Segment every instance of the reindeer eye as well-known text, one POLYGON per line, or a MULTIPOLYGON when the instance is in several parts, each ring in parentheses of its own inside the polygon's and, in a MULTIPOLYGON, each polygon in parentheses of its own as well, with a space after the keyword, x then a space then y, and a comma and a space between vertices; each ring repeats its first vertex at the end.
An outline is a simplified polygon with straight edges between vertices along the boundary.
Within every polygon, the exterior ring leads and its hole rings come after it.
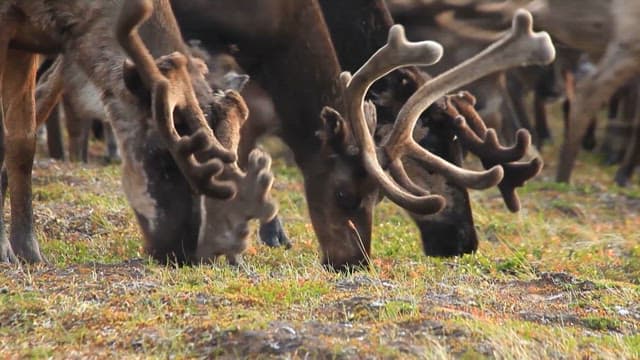
POLYGON ((341 190, 335 191, 335 196, 338 206, 346 210, 353 210, 357 209, 360 205, 361 200, 355 195, 351 193, 341 190))

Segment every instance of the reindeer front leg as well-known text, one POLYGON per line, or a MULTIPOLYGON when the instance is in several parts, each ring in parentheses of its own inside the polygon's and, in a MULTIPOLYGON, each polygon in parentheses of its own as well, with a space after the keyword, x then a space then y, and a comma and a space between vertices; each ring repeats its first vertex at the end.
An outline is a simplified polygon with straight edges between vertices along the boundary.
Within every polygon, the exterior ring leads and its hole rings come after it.
MULTIPOLYGON (((4 87, 3 80, 3 75, 6 64, 8 48, 10 37, 8 33, 2 32, 0 35, 0 125, 4 124, 4 112, 3 91, 4 87)), ((0 216, 0 262, 13 262, 16 260, 8 240, 5 235, 3 216, 0 216)), ((7 175, 3 166, 4 156, 4 131, 3 127, 0 127, 0 168, 2 171, 2 175, 7 175)), ((6 192, 6 186, 0 186, 0 215, 4 213, 4 200, 6 192)))
POLYGON ((35 80, 37 68, 37 55, 20 51, 9 50, 6 59, 2 93, 3 101, 5 137, 4 142, 4 158, 8 175, 11 211, 11 227, 10 242, 12 250, 17 257, 28 262, 37 262, 44 261, 34 234, 31 182, 31 175, 35 149, 36 134, 35 93, 35 80))

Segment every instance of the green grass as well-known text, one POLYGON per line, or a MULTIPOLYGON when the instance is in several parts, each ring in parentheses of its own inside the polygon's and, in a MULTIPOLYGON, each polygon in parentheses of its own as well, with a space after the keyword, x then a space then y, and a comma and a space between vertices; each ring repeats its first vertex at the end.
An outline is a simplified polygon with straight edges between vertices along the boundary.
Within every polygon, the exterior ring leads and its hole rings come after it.
POLYGON ((295 245, 291 250, 270 249, 254 241, 245 256, 245 264, 237 269, 219 265, 176 268, 159 266, 143 256, 138 227, 120 189, 118 166, 76 165, 45 161, 37 163, 34 173, 37 233, 50 266, 0 266, 0 357, 35 358, 99 357, 156 358, 226 357, 359 358, 502 358, 525 359, 562 358, 640 358, 640 187, 619 188, 611 185, 614 168, 602 168, 593 155, 581 155, 572 185, 552 183, 556 148, 544 152, 547 165, 542 175, 520 190, 523 211, 512 215, 505 208, 496 190, 470 192, 480 243, 479 253, 450 259, 426 258, 422 252, 417 230, 402 211, 386 200, 376 208, 372 270, 349 275, 329 273, 319 265, 316 242, 308 220, 299 172, 276 159, 276 194, 287 230, 295 245))

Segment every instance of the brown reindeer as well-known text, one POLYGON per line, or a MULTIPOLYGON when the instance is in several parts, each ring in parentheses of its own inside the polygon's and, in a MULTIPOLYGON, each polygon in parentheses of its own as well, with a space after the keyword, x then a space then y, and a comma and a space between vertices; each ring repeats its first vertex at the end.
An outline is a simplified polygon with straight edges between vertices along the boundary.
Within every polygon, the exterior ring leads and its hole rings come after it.
MULTIPOLYGON (((276 209, 267 196, 272 182, 272 175, 269 170, 270 157, 257 149, 251 155, 248 171, 244 173, 234 164, 227 165, 219 178, 237 183, 238 191, 232 200, 218 200, 204 196, 200 198, 201 222, 198 238, 198 245, 191 261, 198 262, 210 261, 221 255, 226 255, 230 264, 238 264, 241 259, 240 255, 246 248, 249 220, 256 218, 270 220, 275 214, 276 209)), ((248 110, 242 98, 235 92, 227 92, 221 102, 212 107, 212 118, 218 119, 214 129, 223 146, 231 151, 236 152, 240 134, 240 129, 247 118, 248 110)), ((239 90, 248 81, 248 76, 226 69, 215 69, 210 73, 208 65, 197 58, 194 61, 209 83, 219 90, 239 90)), ((83 104, 77 93, 67 93, 81 84, 68 84, 84 77, 67 71, 77 70, 73 65, 62 68, 63 73, 53 75, 64 79, 64 96, 86 109, 93 100, 83 104)), ((39 101, 47 101, 47 96, 51 91, 47 88, 55 85, 51 76, 44 76, 38 87, 39 101)), ((88 123, 80 121, 72 125, 81 127, 88 123)), ((208 61, 214 66, 218 66, 220 61, 208 61)), ((101 115, 106 116, 103 109, 101 115)), ((199 52, 197 56, 205 55, 199 52)))
MULTIPOLYGON (((446 207, 436 214, 426 216, 412 213, 411 215, 419 228, 424 250, 426 255, 446 256, 474 252, 477 248, 478 242, 470 206, 469 197, 466 189, 450 182, 437 174, 430 174, 410 160, 404 160, 407 171, 418 184, 446 197, 446 207)), ((354 0, 347 2, 328 0, 321 0, 322 9, 329 27, 337 54, 344 69, 355 72, 360 64, 367 60, 376 50, 386 42, 386 33, 394 23, 384 2, 380 0, 354 0)), ((414 67, 408 67, 391 73, 372 85, 370 95, 378 111, 378 129, 376 134, 379 138, 393 123, 401 106, 429 77, 414 67)), ((445 101, 438 101, 428 108, 419 120, 429 131, 415 131, 414 135, 421 145, 450 162, 461 165, 462 151, 457 137, 452 114, 446 110, 445 101)), ((530 176, 535 175, 540 164, 539 159, 530 163, 531 169, 504 175, 512 181, 517 177, 523 182, 530 176)), ((466 117, 478 117, 474 109, 473 114, 467 111, 466 117)), ((527 146, 522 146, 523 153, 519 156, 523 156, 527 146)), ((517 211, 517 207, 510 206, 510 210, 517 211)))
POLYGON ((12 261, 18 258, 32 263, 43 259, 34 235, 31 202, 31 171, 35 147, 36 120, 42 121, 50 111, 61 86, 51 86, 51 99, 36 107, 34 99, 38 53, 65 53, 64 59, 76 63, 101 90, 123 153, 123 187, 143 231, 146 251, 160 261, 174 260, 180 262, 189 261, 196 249, 201 221, 199 194, 218 199, 231 198, 236 192, 235 184, 215 177, 223 171, 223 163, 233 163, 235 155, 220 144, 209 125, 221 120, 213 117, 212 109, 227 100, 227 94, 214 96, 200 73, 189 59, 168 2, 164 0, 135 0, 98 2, 58 0, 32 0, 28 1, 5 1, 0 4, 0 70, 2 102, 2 120, 6 131, 2 134, 2 158, 7 169, 11 204, 11 233, 9 239, 0 235, 0 262, 12 261), (125 64, 127 55, 134 61, 125 64))
MULTIPOLYGON (((442 208, 444 201, 440 196, 419 196, 409 193, 407 188, 412 188, 400 165, 387 163, 383 167, 392 166, 395 180, 390 180, 380 168, 372 165, 370 154, 375 148, 367 138, 369 128, 366 119, 357 118, 359 110, 354 110, 352 101, 343 102, 342 94, 345 89, 336 79, 340 70, 327 30, 316 1, 303 1, 253 2, 172 2, 174 9, 184 31, 188 36, 200 38, 205 46, 214 48, 229 43, 238 45, 238 61, 272 96, 281 121, 280 134, 293 151, 295 158, 303 173, 311 220, 320 242, 323 263, 340 269, 366 263, 370 253, 372 210, 377 198, 378 189, 382 188, 390 199, 406 209, 418 213, 432 213, 442 208), (321 123, 316 114, 327 104, 342 112, 349 107, 343 119, 335 110, 324 110, 321 123), (236 18, 231 14, 251 14, 255 16, 236 18), (279 56, 269 56, 270 51, 277 51, 279 56), (366 131, 355 125, 364 124, 366 131), (315 136, 321 129, 321 139, 315 136)), ((419 154, 411 154, 423 166, 436 173, 442 173, 447 180, 465 187, 483 188, 500 182, 502 175, 501 166, 493 167, 490 171, 478 173, 462 170, 424 150, 420 150, 419 154)), ((434 84, 440 84, 435 93, 438 98, 451 89, 443 78, 435 79, 425 85, 429 90, 434 84)), ((548 39, 544 40, 532 40, 543 54, 546 62, 550 56, 548 39)), ((421 64, 437 52, 431 45, 413 60, 421 64)), ((520 15, 515 32, 520 35, 528 33, 524 30, 528 25, 526 15, 520 15)), ((411 128, 402 132, 402 142, 411 137, 411 128)), ((397 155, 380 152, 383 159, 397 155)), ((373 112, 369 110, 369 124, 373 124, 373 112)))

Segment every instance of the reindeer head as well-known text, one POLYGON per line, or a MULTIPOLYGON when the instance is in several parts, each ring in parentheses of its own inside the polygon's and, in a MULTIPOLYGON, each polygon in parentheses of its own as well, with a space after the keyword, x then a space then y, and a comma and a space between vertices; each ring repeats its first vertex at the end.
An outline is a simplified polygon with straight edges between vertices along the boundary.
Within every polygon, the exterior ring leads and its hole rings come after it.
MULTIPOLYGON (((391 28, 387 44, 369 59, 354 75, 343 73, 341 79, 345 95, 344 118, 335 110, 326 108, 322 113, 327 125, 325 143, 342 150, 341 160, 350 157, 353 162, 359 162, 360 166, 352 166, 368 175, 362 182, 366 187, 353 193, 372 194, 370 187, 379 187, 390 200, 412 213, 425 215, 437 213, 445 206, 445 200, 442 196, 431 194, 410 178, 404 168, 403 159, 410 159, 431 174, 438 173, 450 182, 464 188, 485 189, 499 184, 509 208, 514 211, 520 207, 513 189, 540 170, 541 164, 539 160, 511 165, 531 142, 528 133, 522 132, 518 135, 518 142, 514 148, 503 148, 497 142, 494 131, 481 128, 473 122, 469 127, 464 116, 454 113, 452 126, 471 151, 479 155, 489 169, 485 171, 470 171, 454 165, 424 149, 413 138, 414 127, 421 113, 435 101, 447 93, 488 74, 517 66, 550 63, 556 55, 548 34, 533 34, 531 15, 524 10, 515 14, 511 31, 484 51, 460 65, 425 83, 412 95, 399 111, 395 124, 377 145, 371 133, 375 117, 374 108, 364 102, 365 94, 373 82, 398 68, 410 65, 428 65, 438 61, 443 51, 437 43, 429 42, 412 43, 406 40, 402 26, 398 25, 391 28)), ((358 234, 346 236, 334 230, 333 237, 321 233, 332 231, 315 228, 319 233, 324 263, 337 267, 343 267, 366 263, 369 253, 369 239, 358 234)), ((347 203, 359 207, 368 206, 361 201, 367 198, 349 195, 347 203)), ((464 108, 459 112, 470 117, 475 114, 459 100, 455 105, 464 108)))
POLYGON ((244 178, 225 175, 229 167, 234 167, 237 156, 235 149, 225 148, 225 143, 237 142, 239 128, 249 115, 246 105, 237 92, 213 92, 205 80, 205 69, 197 66, 193 59, 180 52, 176 52, 153 59, 138 33, 138 28, 151 14, 153 9, 150 0, 129 0, 123 3, 116 30, 119 42, 131 60, 126 62, 123 69, 125 83, 138 100, 138 105, 150 109, 151 123, 132 124, 139 139, 127 140, 130 148, 124 164, 126 170, 123 179, 125 191, 136 213, 145 238, 147 252, 160 261, 174 260, 184 262, 192 259, 195 251, 202 219, 201 196, 222 201, 233 198, 237 195, 239 182, 244 178))

